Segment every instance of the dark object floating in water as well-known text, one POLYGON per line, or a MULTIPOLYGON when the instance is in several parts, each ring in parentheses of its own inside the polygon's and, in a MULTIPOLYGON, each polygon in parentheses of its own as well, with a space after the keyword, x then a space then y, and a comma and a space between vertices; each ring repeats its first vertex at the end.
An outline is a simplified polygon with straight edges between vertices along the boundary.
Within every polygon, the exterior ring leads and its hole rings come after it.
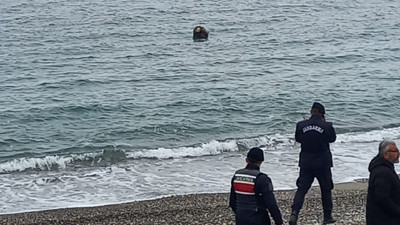
POLYGON ((204 27, 200 26, 196 26, 193 30, 193 39, 195 40, 208 39, 208 35, 209 33, 204 27))

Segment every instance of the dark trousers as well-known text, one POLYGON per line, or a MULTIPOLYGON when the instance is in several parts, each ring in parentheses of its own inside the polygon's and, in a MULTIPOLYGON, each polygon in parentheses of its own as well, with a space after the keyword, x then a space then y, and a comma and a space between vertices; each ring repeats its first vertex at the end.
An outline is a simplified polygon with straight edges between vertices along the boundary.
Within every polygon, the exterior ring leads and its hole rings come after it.
POLYGON ((271 225, 271 222, 267 211, 265 210, 260 212, 252 211, 236 211, 235 219, 236 221, 236 225, 271 225))
POLYGON ((324 216, 325 217, 330 217, 332 212, 333 205, 332 200, 332 195, 333 183, 331 169, 308 169, 300 168, 300 174, 298 179, 296 183, 298 188, 295 195, 292 207, 292 210, 298 211, 302 208, 304 201, 305 196, 310 188, 315 178, 318 180, 320 186, 324 216))

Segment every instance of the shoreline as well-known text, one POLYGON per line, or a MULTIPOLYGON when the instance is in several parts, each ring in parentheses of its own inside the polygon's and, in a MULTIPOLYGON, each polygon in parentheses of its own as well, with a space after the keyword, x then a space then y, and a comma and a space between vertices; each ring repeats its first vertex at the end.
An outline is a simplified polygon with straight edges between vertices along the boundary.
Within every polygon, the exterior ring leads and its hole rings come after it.
MULTIPOLYGON (((166 197, 157 199, 102 206, 77 208, 67 208, 21 213, 0 215, 0 223, 9 225, 20 224, 101 224, 218 224, 231 225, 235 224, 233 211, 228 207, 229 193, 215 193, 211 194, 193 194, 187 195, 166 197)), ((365 205, 368 183, 363 179, 357 181, 344 183, 335 184, 333 192, 333 201, 334 205, 333 216, 337 221, 336 225, 342 224, 351 225, 356 225, 365 224, 365 205)), ((298 225, 322 224, 322 208, 320 196, 319 186, 313 186, 307 194, 303 208, 300 213, 298 225)), ((274 192, 284 220, 284 224, 287 224, 291 209, 290 208, 294 195, 295 190, 279 190, 274 192)))

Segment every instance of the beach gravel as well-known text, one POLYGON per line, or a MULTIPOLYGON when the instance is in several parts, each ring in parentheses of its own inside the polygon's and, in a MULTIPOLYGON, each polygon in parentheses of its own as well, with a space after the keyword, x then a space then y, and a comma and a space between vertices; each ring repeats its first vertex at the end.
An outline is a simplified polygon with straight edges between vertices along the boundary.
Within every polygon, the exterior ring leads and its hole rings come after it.
MULTIPOLYGON (((38 225, 57 224, 108 225, 113 224, 118 225, 137 224, 150 225, 165 224, 182 225, 193 224, 209 225, 213 224, 222 225, 231 225, 235 224, 233 211, 228 207, 229 194, 225 193, 218 193, 214 194, 198 194, 167 197, 159 199, 95 207, 58 209, 45 211, 0 215, 0 223, 9 225, 26 224, 38 225)), ((365 224, 365 206, 367 190, 367 184, 364 182, 349 183, 336 185, 333 192, 334 210, 333 215, 337 220, 336 225, 360 225, 365 224)), ((307 225, 322 224, 322 210, 320 193, 318 187, 313 187, 308 193, 298 221, 298 225, 307 225)), ((287 191, 276 191, 275 194, 279 206, 282 212, 284 220, 284 224, 288 224, 290 212, 290 207, 295 193, 292 189, 287 191)))

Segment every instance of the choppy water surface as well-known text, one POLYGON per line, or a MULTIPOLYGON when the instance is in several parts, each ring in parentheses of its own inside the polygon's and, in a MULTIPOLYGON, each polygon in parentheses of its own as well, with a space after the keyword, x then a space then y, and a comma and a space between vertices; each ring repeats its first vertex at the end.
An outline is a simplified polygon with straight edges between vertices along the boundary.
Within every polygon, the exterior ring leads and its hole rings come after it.
POLYGON ((376 152, 378 143, 383 139, 400 140, 400 104, 399 100, 400 36, 400 3, 396 1, 325 1, 321 2, 298 0, 237 2, 227 1, 90 1, 5 0, 0 5, 0 135, 0 212, 7 213, 65 207, 96 205, 146 199, 178 194, 229 191, 229 181, 233 172, 244 165, 244 155, 251 146, 262 146, 267 158, 261 169, 272 177, 276 189, 294 188, 298 170, 297 165, 299 145, 294 142, 295 123, 307 114, 313 101, 321 101, 327 107, 327 119, 334 122, 339 139, 332 145, 335 183, 368 176, 367 165, 376 152), (204 25, 210 32, 209 41, 192 42, 192 29, 197 25, 204 25))

